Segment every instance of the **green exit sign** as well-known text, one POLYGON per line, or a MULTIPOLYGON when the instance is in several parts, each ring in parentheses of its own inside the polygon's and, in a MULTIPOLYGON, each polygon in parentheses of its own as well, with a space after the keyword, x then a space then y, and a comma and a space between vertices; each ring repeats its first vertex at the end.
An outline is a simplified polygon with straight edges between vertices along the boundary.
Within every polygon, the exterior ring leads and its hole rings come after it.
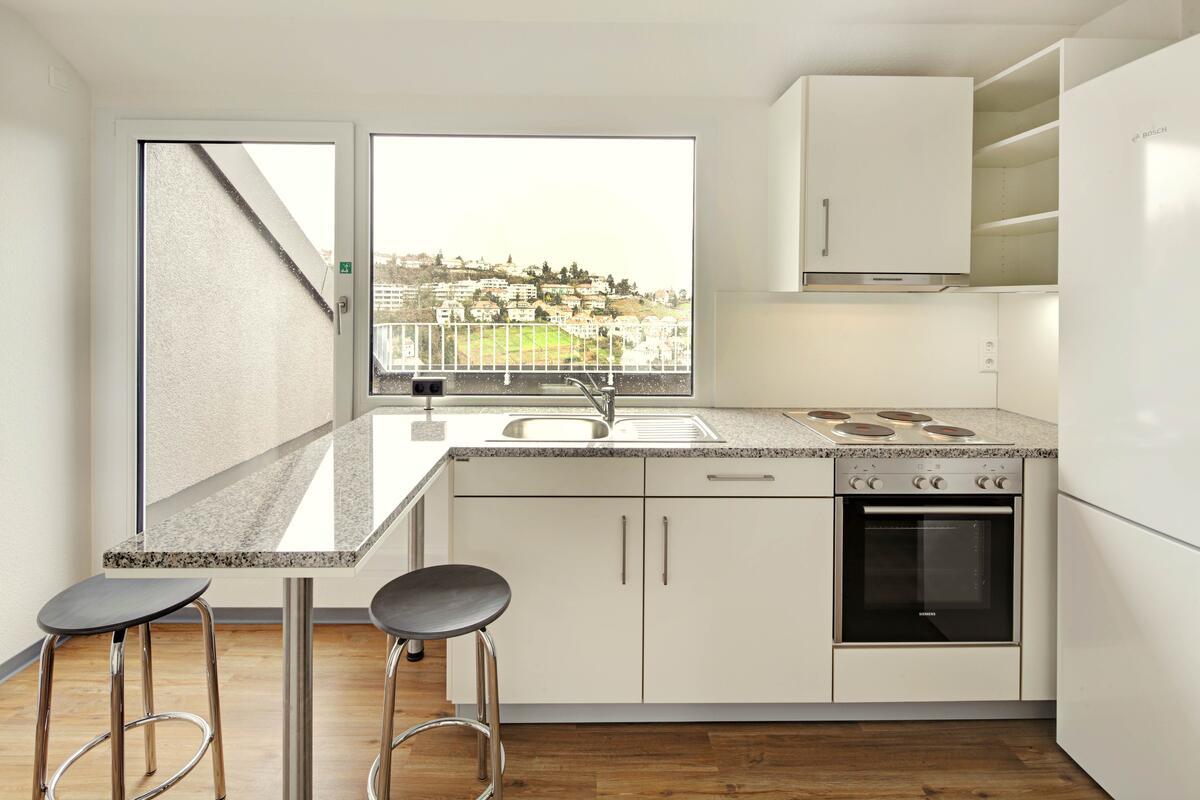
POLYGON ((339 264, 339 272, 342 274, 352 274, 352 262, 348 261, 340 261, 339 264))

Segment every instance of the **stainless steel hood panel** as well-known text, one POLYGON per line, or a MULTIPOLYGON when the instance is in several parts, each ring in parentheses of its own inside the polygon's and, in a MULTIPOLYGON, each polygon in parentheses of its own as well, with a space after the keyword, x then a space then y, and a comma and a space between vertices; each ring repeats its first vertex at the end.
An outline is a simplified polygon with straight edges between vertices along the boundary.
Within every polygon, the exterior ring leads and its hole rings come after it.
POLYGON ((809 291, 905 292, 938 292, 953 286, 965 286, 969 284, 969 274, 869 273, 841 273, 805 272, 803 276, 804 290, 809 291))

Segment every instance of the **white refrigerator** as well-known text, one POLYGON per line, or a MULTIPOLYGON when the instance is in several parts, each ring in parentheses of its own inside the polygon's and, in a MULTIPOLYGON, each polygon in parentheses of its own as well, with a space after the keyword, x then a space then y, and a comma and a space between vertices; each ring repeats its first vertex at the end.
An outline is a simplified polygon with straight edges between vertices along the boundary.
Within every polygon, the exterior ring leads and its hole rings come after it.
POLYGON ((1058 741, 1063 748, 1117 800, 1171 800, 1200 797, 1200 37, 1192 37, 1065 92, 1061 105, 1059 613, 1058 741))

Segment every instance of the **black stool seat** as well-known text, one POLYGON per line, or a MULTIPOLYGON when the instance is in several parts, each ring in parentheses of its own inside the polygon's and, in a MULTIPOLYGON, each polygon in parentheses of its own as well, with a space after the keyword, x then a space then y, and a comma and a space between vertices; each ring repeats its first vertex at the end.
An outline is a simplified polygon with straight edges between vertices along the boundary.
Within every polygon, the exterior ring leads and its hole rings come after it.
POLYGON ((400 639, 437 640, 450 638, 481 629, 497 619, 507 608, 511 599, 511 590, 506 580, 495 572, 479 566, 452 564, 419 569, 401 576, 389 582, 376 593, 370 605, 370 618, 377 628, 400 639))
POLYGON ((57 594, 42 607, 37 619, 38 626, 48 634, 67 635, 89 635, 106 633, 133 627, 158 619, 190 604, 202 595, 210 585, 209 579, 109 579, 102 575, 97 575, 72 586, 57 594))

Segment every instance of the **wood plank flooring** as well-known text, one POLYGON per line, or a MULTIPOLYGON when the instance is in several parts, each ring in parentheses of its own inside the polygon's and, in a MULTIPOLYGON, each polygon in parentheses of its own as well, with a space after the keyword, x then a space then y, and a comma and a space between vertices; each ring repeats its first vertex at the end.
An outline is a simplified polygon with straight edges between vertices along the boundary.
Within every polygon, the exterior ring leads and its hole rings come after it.
MULTIPOLYGON (((506 798, 754 798, 758 800, 880 800, 939 799, 1089 800, 1108 797, 1054 744, 1051 721, 595 725, 514 725, 503 728, 509 766, 505 778, 506 798)), ((315 630, 315 768, 318 800, 365 798, 365 778, 377 745, 384 650, 384 637, 368 625, 320 625, 315 630)), ((278 798, 280 781, 280 630, 271 626, 217 626, 229 800, 278 798)), ((62 647, 56 662, 50 750, 52 767, 107 725, 107 636, 71 640, 62 647)), ((422 735, 396 754, 392 797, 466 800, 481 789, 474 777, 474 734, 449 729, 422 735)), ((0 685, 0 798, 30 797, 36 667, 32 667, 0 685)), ((158 708, 206 712, 200 632, 196 625, 155 626, 155 691, 158 708)), ((423 663, 402 665, 397 707, 397 731, 426 718, 453 713, 444 699, 444 647, 433 642, 423 663)), ((76 766, 59 787, 62 800, 108 797, 108 749, 102 745, 76 766)), ((158 726, 159 778, 166 777, 192 753, 197 737, 193 727, 179 723, 158 726)), ((126 742, 130 797, 157 782, 143 777, 141 732, 131 732, 126 742)), ((212 798, 208 758, 164 798, 212 798)), ((127 642, 127 710, 131 719, 141 710, 137 639, 127 642)), ((503 652, 499 685, 503 694, 503 652)))

